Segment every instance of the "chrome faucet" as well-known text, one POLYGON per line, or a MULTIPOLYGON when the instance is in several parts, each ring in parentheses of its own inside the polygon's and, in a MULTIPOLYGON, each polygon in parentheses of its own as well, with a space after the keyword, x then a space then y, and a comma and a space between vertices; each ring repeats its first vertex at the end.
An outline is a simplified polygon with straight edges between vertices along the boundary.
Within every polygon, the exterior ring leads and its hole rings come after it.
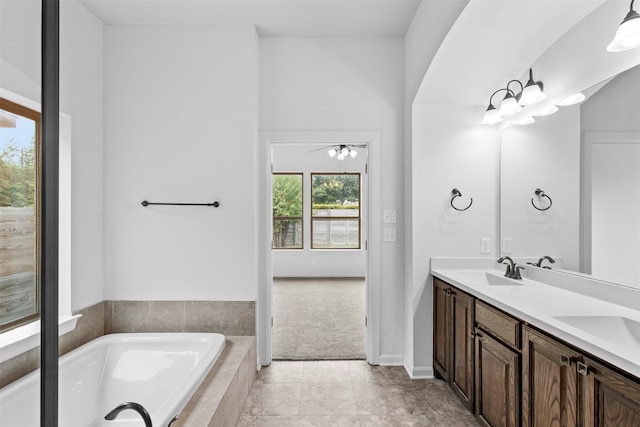
POLYGON ((127 403, 120 404, 105 416, 105 420, 114 420, 118 415, 118 414, 124 410, 131 409, 139 413, 143 419, 146 427, 152 427, 152 423, 151 418, 148 412, 141 404, 133 402, 125 402, 127 403))
POLYGON ((505 256, 498 259, 497 262, 502 264, 506 261, 508 261, 506 271, 504 276, 511 279, 520 280, 522 279, 521 275, 520 270, 526 268, 523 266, 518 266, 509 256, 505 256))
POLYGON ((542 266, 543 261, 546 260, 553 264, 555 261, 552 257, 548 256, 544 256, 540 258, 537 263, 528 263, 528 264, 547 269, 551 269, 551 267, 547 266, 542 266))

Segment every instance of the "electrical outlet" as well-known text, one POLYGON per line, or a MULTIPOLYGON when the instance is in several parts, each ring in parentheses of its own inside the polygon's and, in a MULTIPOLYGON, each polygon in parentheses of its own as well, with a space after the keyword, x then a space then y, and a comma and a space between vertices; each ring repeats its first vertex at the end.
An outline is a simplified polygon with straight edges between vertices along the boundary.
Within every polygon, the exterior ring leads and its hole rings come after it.
POLYGON ((388 242, 393 242, 397 241, 397 233, 395 228, 385 228, 383 231, 383 241, 388 242))
POLYGON ((501 253, 504 254, 511 254, 512 252, 512 238, 502 238, 502 249, 501 253))
POLYGON ((481 238, 480 241, 480 253, 483 254, 490 254, 491 252, 490 244, 491 240, 491 239, 487 237, 485 238, 481 238))

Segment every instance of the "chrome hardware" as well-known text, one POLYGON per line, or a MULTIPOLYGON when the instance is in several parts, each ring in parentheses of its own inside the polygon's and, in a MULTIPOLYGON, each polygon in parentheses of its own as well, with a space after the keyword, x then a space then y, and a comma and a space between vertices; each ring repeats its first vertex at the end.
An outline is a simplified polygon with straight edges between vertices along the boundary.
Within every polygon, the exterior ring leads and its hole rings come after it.
POLYGON ((562 355, 560 356, 561 360, 561 365, 566 366, 571 366, 572 361, 571 360, 569 357, 562 355))
POLYGON ((580 361, 578 361, 577 364, 577 372, 582 375, 585 376, 587 376, 589 372, 589 370, 588 366, 584 363, 580 361))

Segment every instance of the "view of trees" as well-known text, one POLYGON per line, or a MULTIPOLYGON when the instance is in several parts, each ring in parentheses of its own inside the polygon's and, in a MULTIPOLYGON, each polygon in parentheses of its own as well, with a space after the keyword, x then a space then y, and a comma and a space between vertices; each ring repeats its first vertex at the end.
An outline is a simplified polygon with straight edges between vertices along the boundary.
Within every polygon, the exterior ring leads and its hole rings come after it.
POLYGON ((272 181, 273 229, 273 248, 302 248, 302 226, 303 204, 303 191, 302 174, 274 174, 272 181))
POLYGON ((34 205, 35 189, 35 181, 36 177, 35 170, 35 135, 32 144, 27 148, 20 148, 10 139, 6 145, 0 147, 0 207, 31 207, 34 205))
POLYGON ((313 215, 317 215, 319 210, 328 210, 353 209, 358 207, 359 203, 359 190, 360 184, 359 179, 359 175, 355 174, 327 175, 314 174, 312 177, 312 191, 313 215))

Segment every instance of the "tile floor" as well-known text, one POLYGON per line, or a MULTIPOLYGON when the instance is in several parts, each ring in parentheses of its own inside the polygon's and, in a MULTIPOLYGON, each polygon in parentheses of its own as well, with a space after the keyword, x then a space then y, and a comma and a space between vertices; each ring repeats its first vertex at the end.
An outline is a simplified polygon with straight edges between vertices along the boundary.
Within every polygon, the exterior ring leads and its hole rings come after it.
POLYGON ((275 361, 269 366, 261 369, 249 394, 238 423, 237 427, 264 426, 284 427, 295 426, 350 426, 453 426, 462 427, 479 426, 472 415, 465 409, 449 388, 441 380, 410 380, 403 367, 385 367, 368 365, 365 361, 299 361, 293 362, 275 361))

